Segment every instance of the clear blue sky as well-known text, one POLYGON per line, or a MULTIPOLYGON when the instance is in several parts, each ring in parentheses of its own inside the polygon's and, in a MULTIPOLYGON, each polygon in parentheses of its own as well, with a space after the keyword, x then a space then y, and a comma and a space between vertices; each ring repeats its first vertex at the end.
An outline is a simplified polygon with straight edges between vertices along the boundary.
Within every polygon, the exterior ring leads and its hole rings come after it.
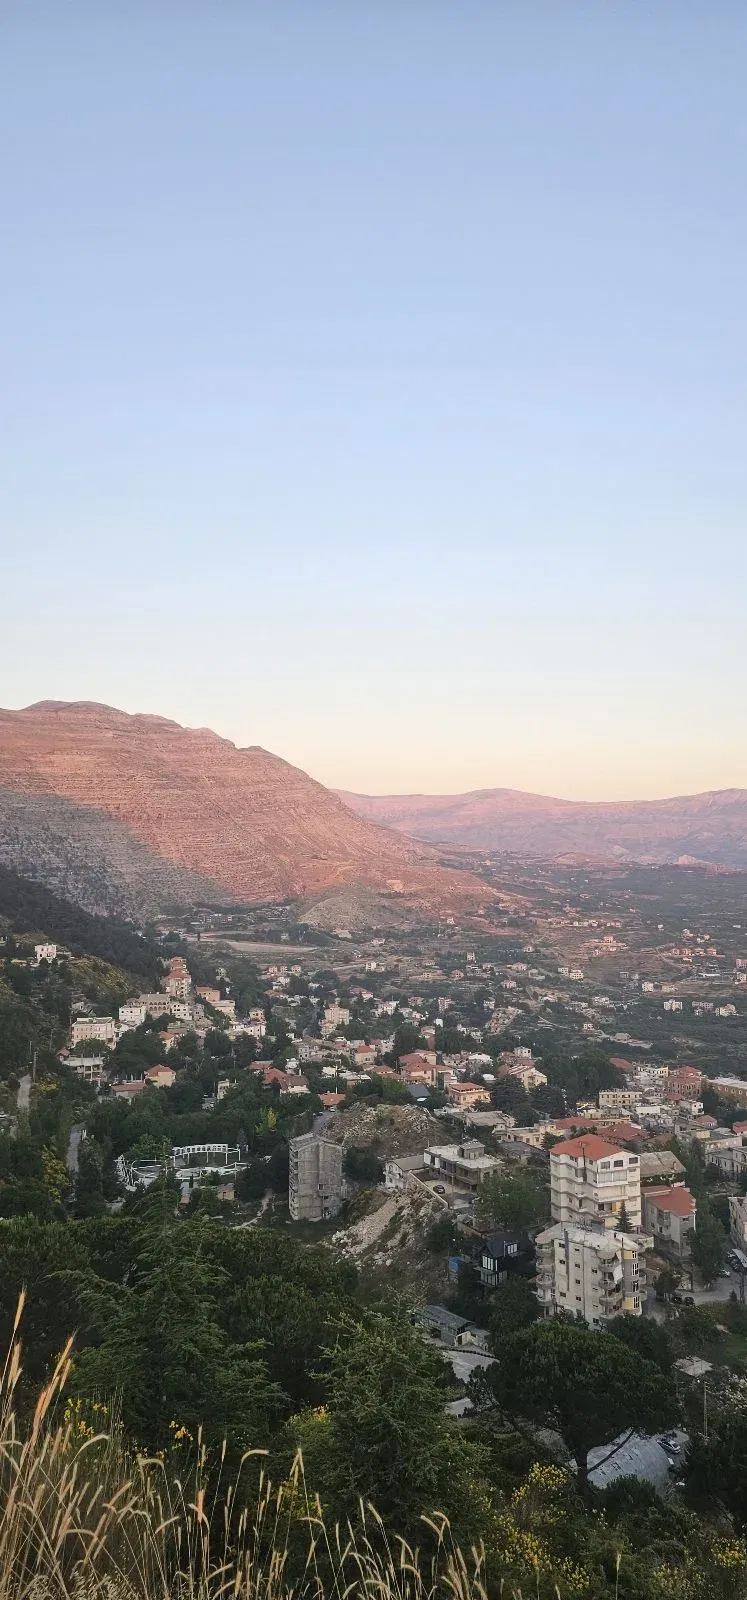
POLYGON ((662 794, 747 783, 745 640, 747 541, 747 5, 737 0, 221 0, 5 0, 0 17, 1 352, 0 459, 0 704, 80 697, 163 714, 275 750, 329 783, 376 792, 506 785, 587 798, 662 794))

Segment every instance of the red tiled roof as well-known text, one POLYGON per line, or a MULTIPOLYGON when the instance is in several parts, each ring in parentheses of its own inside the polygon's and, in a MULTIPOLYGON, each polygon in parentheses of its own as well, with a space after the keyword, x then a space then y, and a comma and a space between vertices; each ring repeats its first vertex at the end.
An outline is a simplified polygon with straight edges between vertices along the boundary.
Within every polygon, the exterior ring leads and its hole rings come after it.
POLYGON ((618 1146, 611 1144, 594 1134, 585 1134, 578 1138, 553 1145, 551 1152, 551 1161, 554 1157, 565 1155, 572 1157, 580 1157, 585 1156, 588 1160, 595 1161, 611 1156, 618 1156, 625 1153, 618 1146))
POLYGON ((684 1218, 694 1215, 696 1210, 696 1203, 694 1197, 685 1185, 675 1185, 671 1187, 653 1189, 649 1188, 643 1191, 643 1197, 646 1202, 653 1201, 659 1209, 667 1211, 684 1218))
POLYGON ((605 1132, 612 1140, 621 1141, 633 1141, 642 1138, 644 1129, 624 1119, 611 1124, 605 1124, 605 1132))

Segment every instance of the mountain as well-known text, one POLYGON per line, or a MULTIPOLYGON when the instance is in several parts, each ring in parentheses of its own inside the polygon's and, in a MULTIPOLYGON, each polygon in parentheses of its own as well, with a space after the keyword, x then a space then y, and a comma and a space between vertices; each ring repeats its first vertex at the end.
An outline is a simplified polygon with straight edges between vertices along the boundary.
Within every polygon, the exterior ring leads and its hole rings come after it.
POLYGON ((366 796, 337 791, 346 804, 359 816, 415 838, 436 844, 549 858, 580 857, 588 860, 653 863, 699 862, 741 870, 747 869, 747 790, 733 789, 653 801, 627 802, 573 802, 506 789, 492 789, 451 796, 366 796))
POLYGON ((312 898, 336 887, 357 884, 385 895, 403 896, 430 910, 475 908, 491 894, 470 875, 441 868, 435 852, 357 817, 332 793, 300 770, 258 747, 241 749, 207 729, 188 729, 158 716, 134 715, 93 703, 47 701, 16 711, 0 711, 0 863, 37 879, 93 911, 137 917, 189 903, 262 902, 312 898))

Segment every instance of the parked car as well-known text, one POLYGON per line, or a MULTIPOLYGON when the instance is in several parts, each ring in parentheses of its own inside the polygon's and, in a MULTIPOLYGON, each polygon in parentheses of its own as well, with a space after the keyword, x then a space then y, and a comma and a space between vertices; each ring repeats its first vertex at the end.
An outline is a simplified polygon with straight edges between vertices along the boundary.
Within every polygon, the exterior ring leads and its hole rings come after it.
POLYGON ((670 1298, 671 1302, 678 1305, 683 1303, 683 1295, 678 1291, 676 1290, 671 1293, 670 1298))
POLYGON ((684 1305, 689 1306, 695 1306, 695 1301, 693 1295, 685 1295, 683 1298, 684 1305))
POLYGON ((445 1186, 440 1184, 433 1185, 433 1188, 435 1193, 443 1195, 446 1191, 445 1186))

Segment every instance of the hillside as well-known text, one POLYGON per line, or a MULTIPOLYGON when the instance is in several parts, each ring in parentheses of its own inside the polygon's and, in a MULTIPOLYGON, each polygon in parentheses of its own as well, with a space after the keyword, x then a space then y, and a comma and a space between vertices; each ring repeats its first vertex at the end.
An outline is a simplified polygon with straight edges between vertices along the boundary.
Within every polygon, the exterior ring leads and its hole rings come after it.
POLYGON ((629 802, 573 802, 506 789, 492 789, 451 796, 365 796, 340 791, 340 796, 356 815, 422 841, 465 848, 553 858, 571 857, 661 864, 694 861, 740 870, 747 870, 747 791, 736 789, 651 801, 629 802))
POLYGON ((339 885, 358 884, 438 911, 454 907, 474 908, 491 893, 469 876, 441 868, 434 852, 353 815, 334 794, 285 761, 257 747, 241 749, 207 729, 192 730, 156 716, 134 715, 91 703, 42 702, 19 711, 0 711, 0 860, 94 910, 134 915, 185 903, 262 902, 314 898, 339 885))

